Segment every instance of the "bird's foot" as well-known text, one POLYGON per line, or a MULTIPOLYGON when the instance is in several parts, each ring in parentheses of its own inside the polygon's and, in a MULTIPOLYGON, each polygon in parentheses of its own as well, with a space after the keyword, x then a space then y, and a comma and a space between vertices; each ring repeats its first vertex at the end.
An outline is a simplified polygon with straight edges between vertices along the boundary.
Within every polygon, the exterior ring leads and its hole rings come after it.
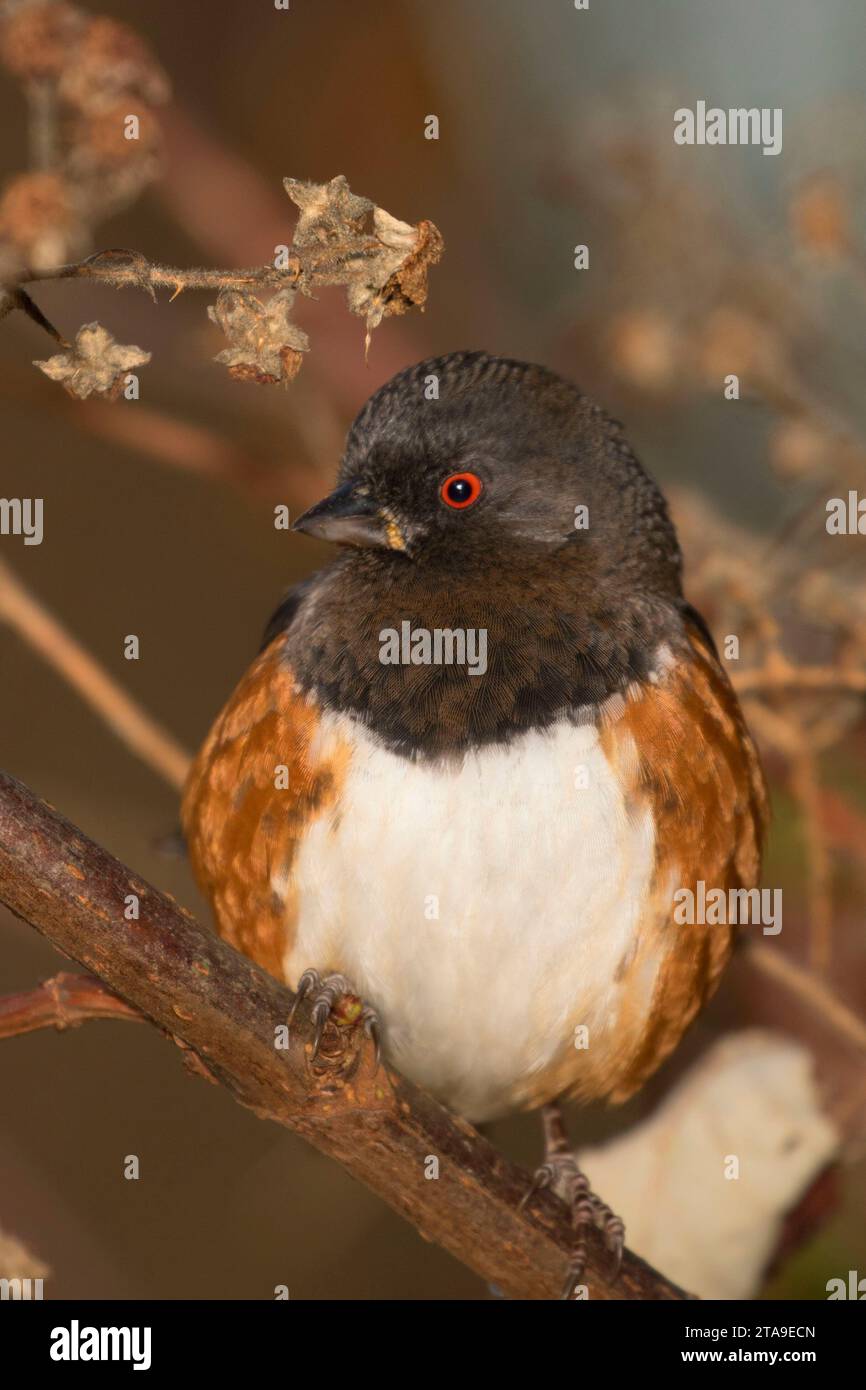
POLYGON ((568 1207, 571 1215, 574 1241, 570 1256, 567 1274, 561 1297, 571 1301, 582 1282, 587 1258, 587 1234, 593 1226, 604 1234, 606 1246, 614 1258, 613 1279, 618 1276, 624 1245, 624 1223, 591 1189, 588 1179, 571 1153, 551 1155, 535 1172, 531 1186, 521 1202, 521 1208, 541 1189, 550 1188, 568 1207))
POLYGON ((378 1012, 357 995, 346 977, 338 973, 322 975, 315 969, 306 969, 299 979, 295 998, 289 1017, 290 1029, 300 1003, 309 996, 311 1000, 311 1017, 314 1029, 311 1060, 315 1063, 319 1055, 326 1026, 330 1021, 339 1028, 354 1028, 360 1026, 366 1036, 373 1041, 375 1052, 375 1068, 378 1069, 381 1058, 381 1027, 378 1012))
POLYGON ((618 1276, 624 1247, 625 1231, 623 1222, 591 1189, 588 1179, 581 1169, 574 1154, 569 1150, 559 1105, 544 1106, 545 1161, 535 1172, 531 1185, 520 1204, 522 1209, 541 1189, 548 1188, 564 1202, 570 1211, 574 1238, 566 1279, 561 1296, 565 1301, 574 1299, 583 1279, 588 1252, 587 1241, 589 1230, 594 1227, 604 1235, 605 1243, 613 1258, 613 1280, 618 1276))

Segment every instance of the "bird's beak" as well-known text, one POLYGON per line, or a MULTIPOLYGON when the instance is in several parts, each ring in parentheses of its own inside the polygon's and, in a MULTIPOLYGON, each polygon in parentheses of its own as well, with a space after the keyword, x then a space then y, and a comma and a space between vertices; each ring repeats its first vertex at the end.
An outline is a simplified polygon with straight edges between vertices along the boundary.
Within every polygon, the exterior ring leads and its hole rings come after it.
POLYGON ((393 516, 384 508, 355 480, 343 484, 301 516, 293 525, 292 530, 337 543, 363 547, 378 547, 406 551, 406 545, 401 529, 393 516))

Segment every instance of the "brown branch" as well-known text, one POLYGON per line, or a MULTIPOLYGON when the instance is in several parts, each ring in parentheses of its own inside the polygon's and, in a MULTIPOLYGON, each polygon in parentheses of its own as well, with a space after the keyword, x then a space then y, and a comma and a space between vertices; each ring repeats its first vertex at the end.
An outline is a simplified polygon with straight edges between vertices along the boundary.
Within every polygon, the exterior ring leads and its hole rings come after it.
POLYGON ((802 810, 803 818, 803 833, 806 857, 807 894, 810 944, 810 965, 816 973, 825 974, 829 967, 832 948, 832 902, 831 893, 832 871, 829 842, 821 814, 821 790, 815 751, 804 741, 792 762, 790 773, 792 790, 802 810))
MULTIPOLYGON (((197 1064, 258 1115, 289 1127, 338 1161, 415 1226, 511 1298, 553 1298, 563 1287, 571 1236, 569 1215, 559 1200, 544 1191, 524 1210, 518 1209, 530 1178, 468 1125, 387 1066, 375 1067, 372 1047, 356 1029, 327 1025, 319 1064, 311 1062, 309 1007, 300 1005, 290 1047, 282 1051, 274 1042, 294 1003, 291 992, 254 963, 197 924, 190 914, 140 879, 10 776, 0 774, 0 900, 192 1053, 197 1064), (123 904, 131 892, 139 898, 139 919, 126 920, 123 904), (430 1155, 439 1158, 439 1180, 424 1177, 430 1155)), ((628 1251, 615 1281, 601 1236, 592 1232, 585 1280, 594 1299, 681 1299, 686 1295, 628 1251)))
MULTIPOLYGON (((20 291, 25 284, 84 278, 116 289, 139 288, 156 300, 156 289, 172 289, 172 298, 189 289, 243 290, 253 286, 278 289, 302 288, 309 292, 313 285, 360 284, 369 266, 372 274, 388 247, 378 236, 353 234, 341 242, 328 241, 320 245, 304 245, 293 249, 284 268, 270 264, 241 268, 189 268, 165 266, 150 262, 142 253, 125 249, 105 249, 80 261, 41 269, 30 267, 16 274, 8 288, 20 291)), ((442 251, 442 238, 432 223, 422 222, 415 229, 415 243, 404 251, 404 263, 381 288, 381 306, 372 321, 377 323, 384 313, 402 313, 413 303, 423 307, 426 297, 424 267, 437 261, 442 251)), ((368 338, 373 307, 371 299, 367 306, 368 338)))
POLYGON ((866 1065, 866 1023, 832 992, 823 981, 778 950, 761 943, 753 943, 748 947, 747 955, 750 965, 794 995, 842 1039, 860 1051, 866 1065))
POLYGON ((33 80, 28 86, 26 94, 28 107, 31 167, 37 170, 50 170, 56 167, 58 161, 59 145, 58 139, 59 125, 58 98, 55 84, 51 81, 33 80))
POLYGON ((811 1059, 822 1110, 841 1137, 844 1152, 856 1157, 862 1154, 866 1130, 866 1023, 828 987, 775 943, 753 942, 736 952, 718 1002, 717 1021, 731 1028, 757 1024, 794 1038, 807 1049, 811 1059))
MULTIPOLYGON (((279 269, 270 264, 253 267, 232 269, 184 268, 153 264, 139 253, 128 251, 104 251, 79 262, 40 270, 28 269, 22 273, 17 283, 26 284, 55 280, 85 279, 117 288, 140 288, 154 296, 156 289, 171 289, 175 296, 185 289, 245 288, 253 285, 280 287, 293 286, 301 273, 301 259, 296 255, 292 256, 287 267, 279 269)), ((371 238, 371 255, 374 247, 381 249, 380 244, 371 238)))
POLYGON ((95 977, 61 972, 34 989, 0 997, 0 1038, 6 1038, 50 1027, 60 1030, 76 1026, 82 1022, 102 1018, 144 1021, 143 1015, 112 992, 95 977))
POLYGON ((69 347, 68 343, 23 288, 20 285, 12 289, 4 291, 4 298, 8 306, 7 312, 14 308, 19 309, 50 336, 63 347, 69 347))
POLYGON ((343 245, 306 246, 292 251, 284 268, 270 264, 240 268, 189 268, 166 266, 150 262, 142 253, 125 249, 102 250, 78 262, 40 269, 27 268, 15 277, 16 285, 68 279, 84 279, 117 288, 140 288, 154 296, 157 289, 172 289, 174 297, 186 289, 241 289, 252 286, 283 288, 296 286, 302 278, 312 284, 323 274, 327 277, 322 283, 337 283, 353 269, 382 255, 383 242, 375 236, 354 238, 343 245))
POLYGON ((148 715, 26 588, 0 559, 0 622, 5 622, 59 673, 133 753, 176 788, 182 788, 189 766, 189 756, 170 734, 148 715))
POLYGON ((741 673, 734 673, 731 678, 734 688, 741 694, 773 690, 797 690, 866 693, 866 671, 829 667, 798 667, 785 664, 773 669, 758 669, 741 673))

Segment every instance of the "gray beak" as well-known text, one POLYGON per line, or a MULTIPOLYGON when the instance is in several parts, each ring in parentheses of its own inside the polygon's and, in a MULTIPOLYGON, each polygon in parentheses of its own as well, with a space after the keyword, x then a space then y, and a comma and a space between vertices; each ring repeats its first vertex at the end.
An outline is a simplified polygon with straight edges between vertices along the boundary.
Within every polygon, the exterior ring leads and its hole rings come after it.
POLYGON ((361 490, 358 482, 350 481, 343 484, 301 516, 291 529, 313 537, 347 545, 405 550, 406 546, 398 524, 377 503, 373 498, 361 490))

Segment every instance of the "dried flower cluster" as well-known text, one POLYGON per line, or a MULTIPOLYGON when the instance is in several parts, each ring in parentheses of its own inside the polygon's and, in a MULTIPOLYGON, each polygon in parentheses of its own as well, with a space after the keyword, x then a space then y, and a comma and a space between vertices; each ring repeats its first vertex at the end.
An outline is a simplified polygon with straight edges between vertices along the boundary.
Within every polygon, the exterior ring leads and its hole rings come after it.
POLYGON ((349 309, 367 320, 368 335, 387 315, 402 313, 427 301, 427 267, 439 260, 443 247, 442 239, 434 224, 425 221, 414 227, 391 216, 368 199, 352 194, 344 177, 337 177, 326 185, 313 185, 286 178, 283 186, 300 210, 293 243, 296 249, 317 253, 309 256, 299 278, 299 288, 306 293, 310 284, 346 284, 349 309))
MULTIPOLYGON (((78 264, 30 278, 91 278, 118 287, 136 287, 155 295, 156 288, 170 286, 176 294, 186 288, 219 288, 217 302, 207 310, 211 319, 225 334, 230 345, 215 357, 235 379, 263 384, 287 383, 294 378, 310 345, 306 333, 290 318, 297 292, 309 295, 321 285, 345 285, 350 310, 366 319, 367 333, 386 316, 425 306, 428 268, 441 256, 442 239, 431 222, 412 227, 351 192, 344 177, 338 176, 323 186, 286 180, 287 190, 302 209, 294 239, 274 265, 242 270, 189 270, 154 266, 138 253, 118 251, 99 253, 78 264), (276 291, 264 302, 245 286, 257 282, 276 291)), ((43 372, 80 398, 95 394, 114 399, 131 364, 148 362, 150 355, 135 346, 122 347, 99 325, 90 324, 79 332, 75 345, 48 359, 35 362, 43 372)), ((40 313, 27 295, 23 301, 9 303, 36 318, 40 313)))
POLYGON ((32 169, 11 178, 0 198, 0 240, 13 249, 23 264, 38 271, 82 255, 90 248, 94 225, 133 200, 158 173, 159 128, 155 111, 170 96, 167 77, 143 40, 119 21, 90 15, 65 0, 22 0, 4 5, 0 17, 0 62, 24 84, 31 115, 32 169))
POLYGON ((231 343, 230 347, 219 353, 215 359, 228 367, 230 375, 239 380, 253 380, 262 384, 291 381, 300 369, 302 353, 308 350, 309 342, 306 334, 290 321, 289 315, 295 298, 295 290, 285 289, 277 292, 265 303, 245 291, 221 290, 216 305, 208 308, 210 319, 219 326, 231 343))
POLYGON ((80 327, 73 345, 67 350, 37 364, 50 379, 60 382, 71 396, 83 399, 95 394, 114 399, 121 393, 126 374, 150 361, 150 354, 136 347, 117 344, 108 331, 96 322, 80 327))
POLYGON ((262 383, 289 382, 297 373, 310 343, 306 335, 290 318, 296 291, 309 295, 318 286, 345 285, 349 310, 366 320, 368 345, 371 331, 387 316, 426 304, 428 267, 440 258, 443 243, 437 229, 427 221, 415 227, 396 219, 366 198, 353 194, 342 175, 321 186, 285 178, 284 187, 301 211, 287 260, 294 287, 280 290, 264 303, 249 292, 223 288, 208 314, 229 338, 230 346, 215 358, 226 365, 234 378, 262 383))
POLYGON ((24 83, 31 114, 31 171, 12 178, 0 195, 0 318, 18 308, 58 340, 64 351, 34 364, 76 397, 118 398, 128 372, 151 358, 138 346, 120 344, 98 323, 82 326, 71 345, 46 319, 23 286, 40 280, 81 278, 145 290, 155 298, 157 288, 218 290, 209 315, 229 341, 217 358, 236 380, 286 384, 296 376, 310 341, 290 317, 297 292, 310 295, 320 286, 345 285, 349 310, 366 320, 367 338, 384 317, 426 304, 428 268, 442 256, 442 238, 432 223, 406 224, 352 191, 341 175, 322 185, 285 179, 285 189, 300 211, 292 244, 278 249, 273 264, 243 269, 182 269, 152 264, 135 251, 106 251, 76 261, 92 244, 97 223, 133 199, 158 172, 159 131, 154 111, 169 95, 168 79, 144 42, 131 30, 112 20, 92 17, 65 0, 8 0, 0 6, 0 62, 24 83), (252 291, 259 286, 274 293, 263 301, 252 291))

